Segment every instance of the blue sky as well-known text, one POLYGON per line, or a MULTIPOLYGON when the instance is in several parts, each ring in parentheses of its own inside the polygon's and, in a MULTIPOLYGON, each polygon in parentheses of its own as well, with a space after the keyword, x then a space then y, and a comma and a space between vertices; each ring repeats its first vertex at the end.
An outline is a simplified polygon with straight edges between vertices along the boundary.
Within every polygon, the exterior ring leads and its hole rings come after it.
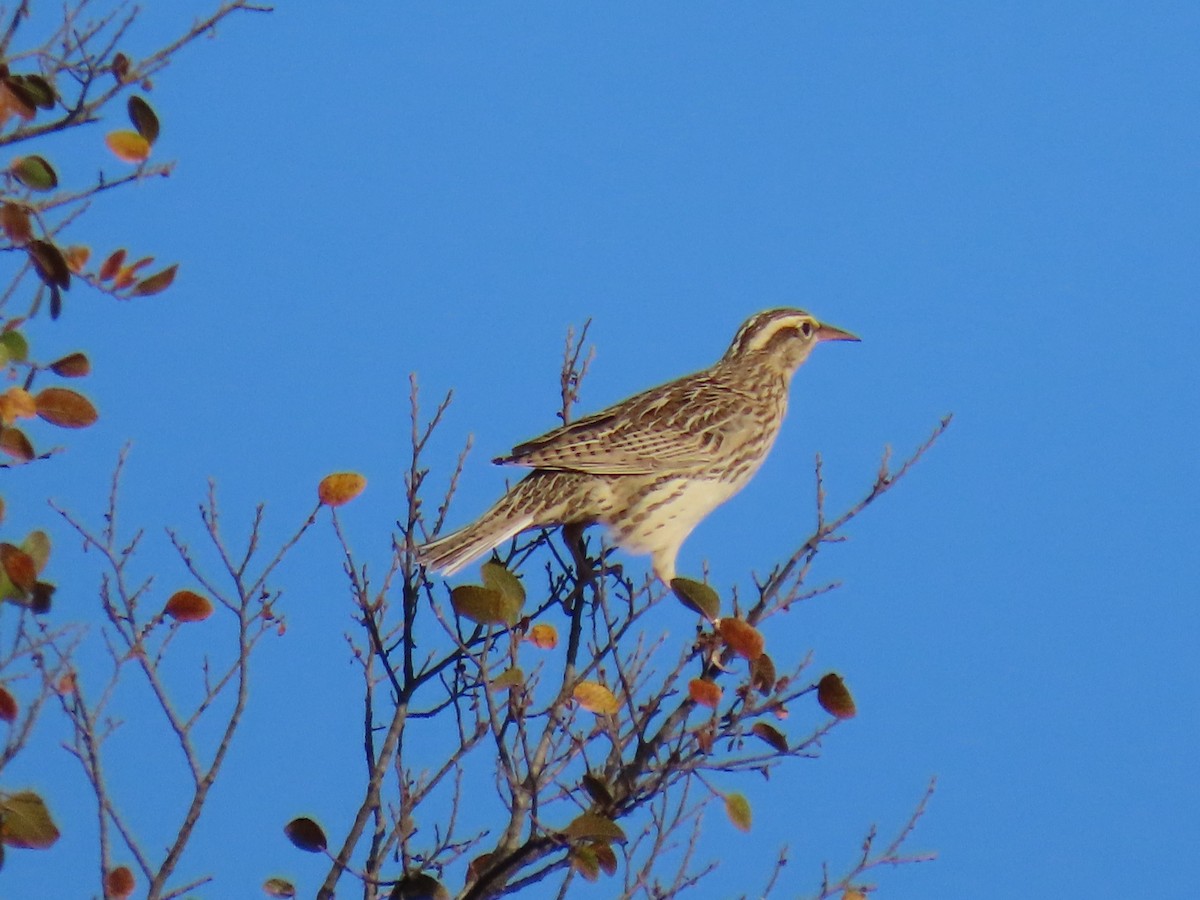
MULTIPOLYGON (((863 337, 863 343, 822 346, 795 379, 789 422, 757 480, 692 534, 679 560, 682 572, 710 564, 717 586, 743 585, 805 537, 812 518, 812 455, 824 454, 831 506, 846 506, 868 487, 885 443, 903 455, 951 411, 952 429, 905 483, 850 527, 851 540, 822 554, 816 575, 845 588, 778 621, 768 640, 846 676, 861 714, 826 740, 824 758, 745 789, 758 815, 748 838, 714 816, 706 828, 707 850, 727 857, 703 897, 753 890, 779 843, 792 845, 786 897, 814 889, 822 860, 849 862, 868 823, 897 828, 934 774, 940 788, 911 846, 939 852, 937 863, 881 874, 881 897, 1127 897, 1194 884, 1200 717, 1197 375, 1200 197, 1200 7, 1190 3, 640 4, 405 5, 363 2, 340 14, 314 3, 236 19, 184 54, 150 94, 164 124, 156 155, 180 160, 175 175, 99 203, 73 236, 96 250, 117 241, 184 265, 170 293, 127 305, 72 292, 64 319, 31 332, 37 350, 89 349, 102 419, 57 460, 8 477, 10 497, 52 497, 97 522, 118 448, 133 440, 124 515, 149 529, 148 570, 169 557, 160 526, 173 523, 200 537, 194 509, 213 476, 232 524, 266 500, 272 536, 306 516, 318 478, 331 470, 358 469, 371 484, 344 518, 357 549, 381 566, 401 500, 408 372, 417 372, 430 400, 455 389, 435 461, 445 468, 469 432, 476 441, 450 521, 464 524, 500 493, 505 475, 486 460, 553 426, 563 333, 590 317, 597 354, 581 400, 588 411, 713 362, 749 313, 797 305, 863 337)), ((321 866, 289 848, 277 827, 298 811, 325 812, 334 828, 342 770, 357 765, 357 698, 343 643, 349 605, 328 526, 311 535, 282 573, 290 631, 263 654, 248 729, 212 813, 226 830, 203 829, 193 866, 226 879, 204 896, 250 896, 264 876, 282 871, 311 886, 321 866)), ((7 779, 42 785, 68 836, 49 854, 9 853, 4 896, 28 896, 52 864, 68 897, 91 891, 83 786, 47 727, 7 779)), ((137 796, 160 753, 130 724, 116 784, 137 796)), ((154 48, 206 7, 154 4, 130 43, 154 48)), ((96 571, 89 561, 61 574, 57 616, 93 603, 96 571)), ((78 138, 44 150, 91 173, 98 153, 78 138)), ((50 513, 27 504, 13 514, 13 529, 46 523, 50 513)), ((51 520, 61 562, 75 552, 63 527, 51 520)))

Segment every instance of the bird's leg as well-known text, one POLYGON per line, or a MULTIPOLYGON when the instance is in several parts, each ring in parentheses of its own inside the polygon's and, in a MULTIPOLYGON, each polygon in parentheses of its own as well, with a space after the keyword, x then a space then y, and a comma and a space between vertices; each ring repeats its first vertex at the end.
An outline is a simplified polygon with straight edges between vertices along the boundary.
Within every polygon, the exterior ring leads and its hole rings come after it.
POLYGON ((562 526, 563 538, 575 565, 575 586, 564 602, 564 607, 568 613, 573 613, 576 603, 582 601, 584 588, 595 580, 595 570, 587 556, 583 537, 587 523, 567 523, 562 526))

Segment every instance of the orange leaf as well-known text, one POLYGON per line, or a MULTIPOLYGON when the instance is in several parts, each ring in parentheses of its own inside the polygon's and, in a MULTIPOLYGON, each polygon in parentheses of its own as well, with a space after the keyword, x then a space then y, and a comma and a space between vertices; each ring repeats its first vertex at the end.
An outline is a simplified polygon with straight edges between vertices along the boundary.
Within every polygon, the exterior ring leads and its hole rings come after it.
MULTIPOLYGON (((174 281, 179 264, 174 264, 138 282, 131 291, 131 296, 148 296, 160 293, 168 288, 174 281)), ((131 272, 136 271, 136 267, 131 267, 131 272)))
POLYGON ((722 694, 722 688, 713 682, 698 678, 693 678, 689 683, 688 689, 689 695, 693 701, 700 705, 715 709, 719 704, 722 694))
POLYGON ((19 706, 15 697, 4 687, 0 685, 0 720, 12 723, 17 718, 19 710, 19 706))
POLYGON ((80 245, 73 245, 66 248, 64 255, 68 268, 75 274, 80 274, 90 258, 90 248, 80 245))
POLYGON ((605 685, 591 681, 582 681, 574 688, 573 697, 585 709, 596 714, 616 714, 621 707, 617 697, 605 685))
POLYGON ((97 420, 98 414, 91 402, 77 392, 64 388, 44 388, 36 397, 38 416, 51 423, 65 428, 80 428, 89 426, 97 420))
POLYGON ((853 698, 841 677, 834 673, 828 673, 819 680, 817 687, 818 703, 829 713, 839 719, 847 719, 856 716, 856 708, 853 698))
POLYGON ((102 280, 108 280, 114 278, 121 268, 124 262, 127 251, 123 248, 115 251, 102 263, 97 276, 102 280))
POLYGON ((357 497, 365 489, 366 483, 365 477, 357 473, 349 472, 331 474, 322 479, 318 487, 318 495, 320 503, 334 507, 344 505, 357 497))
POLYGON ((143 163, 150 154, 151 144, 141 135, 134 131, 120 130, 108 133, 105 140, 108 147, 122 161, 132 163, 143 163))
POLYGON ((178 591, 170 597, 164 609, 165 613, 180 622, 196 622, 206 620, 213 612, 213 605, 209 599, 187 589, 178 591))
POLYGON ((128 866, 119 866, 109 871, 105 876, 106 893, 123 900, 131 895, 134 891, 136 882, 133 874, 128 866))
POLYGON ((28 212, 25 208, 14 203, 5 203, 0 210, 0 227, 12 243, 19 245, 27 243, 32 236, 32 228, 28 212))
POLYGON ((722 638, 728 647, 736 654, 753 662, 762 655, 764 648, 764 639, 760 632, 743 620, 731 617, 726 617, 721 619, 718 627, 722 638))
POLYGON ((534 625, 525 639, 533 644, 540 649, 547 650, 552 649, 557 646, 558 638, 558 634, 556 628, 551 624, 543 624, 534 625))

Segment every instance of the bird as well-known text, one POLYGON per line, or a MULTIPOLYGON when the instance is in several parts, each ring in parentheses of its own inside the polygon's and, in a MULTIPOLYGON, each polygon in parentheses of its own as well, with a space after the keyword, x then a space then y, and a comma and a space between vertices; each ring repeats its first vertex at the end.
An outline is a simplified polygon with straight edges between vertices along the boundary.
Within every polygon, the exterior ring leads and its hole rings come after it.
POLYGON ((417 547, 416 562, 448 577, 526 530, 561 525, 605 525, 614 544, 632 555, 650 555, 653 574, 668 586, 676 577, 676 558, 685 539, 710 512, 740 491, 762 465, 778 434, 785 416, 792 377, 819 342, 861 340, 856 335, 820 321, 801 309, 779 308, 756 313, 741 325, 723 356, 710 367, 650 389, 521 444, 493 463, 532 469, 475 522, 417 547))

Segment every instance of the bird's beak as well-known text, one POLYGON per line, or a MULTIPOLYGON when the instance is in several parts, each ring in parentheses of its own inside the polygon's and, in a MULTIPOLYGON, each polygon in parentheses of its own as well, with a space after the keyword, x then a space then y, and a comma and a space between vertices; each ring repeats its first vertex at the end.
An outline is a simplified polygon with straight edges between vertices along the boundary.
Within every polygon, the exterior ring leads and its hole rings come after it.
POLYGON ((830 341, 853 341, 857 342, 861 340, 858 336, 852 333, 848 332, 827 324, 822 323, 818 325, 817 334, 817 342, 830 341))

